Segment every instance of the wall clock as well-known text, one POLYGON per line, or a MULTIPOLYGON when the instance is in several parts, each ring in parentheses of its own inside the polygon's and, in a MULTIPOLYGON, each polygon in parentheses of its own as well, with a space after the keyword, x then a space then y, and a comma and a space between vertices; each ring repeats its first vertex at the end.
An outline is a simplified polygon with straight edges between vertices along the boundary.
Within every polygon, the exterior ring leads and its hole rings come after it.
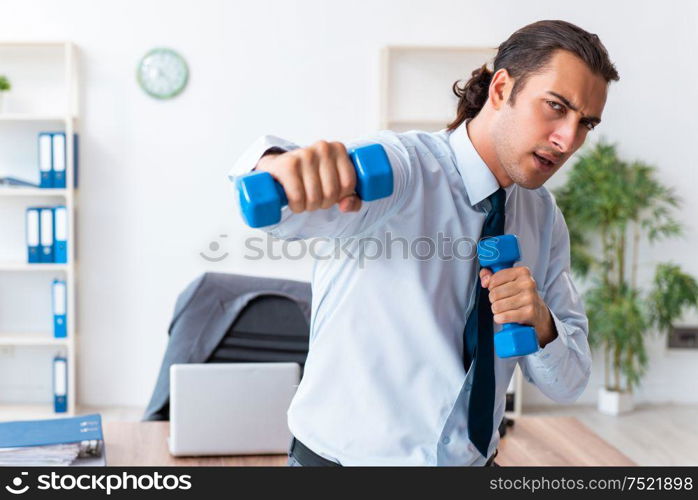
POLYGON ((189 76, 189 72, 187 64, 183 57, 173 50, 166 48, 155 48, 147 53, 141 60, 137 69, 137 79, 141 87, 146 93, 155 98, 162 99, 172 98, 181 93, 186 86, 189 76))

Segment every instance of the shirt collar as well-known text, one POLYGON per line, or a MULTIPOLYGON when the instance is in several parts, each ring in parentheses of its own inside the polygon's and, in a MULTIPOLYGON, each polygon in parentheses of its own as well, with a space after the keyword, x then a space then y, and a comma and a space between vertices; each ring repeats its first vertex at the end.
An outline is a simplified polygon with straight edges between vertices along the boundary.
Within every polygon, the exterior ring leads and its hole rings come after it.
MULTIPOLYGON (((449 143, 455 155, 457 168, 460 174, 466 189, 471 206, 477 205, 496 191, 500 187, 496 178, 474 147, 467 133, 466 122, 464 122, 450 134, 449 143)), ((505 188, 507 201, 516 184, 505 188)))

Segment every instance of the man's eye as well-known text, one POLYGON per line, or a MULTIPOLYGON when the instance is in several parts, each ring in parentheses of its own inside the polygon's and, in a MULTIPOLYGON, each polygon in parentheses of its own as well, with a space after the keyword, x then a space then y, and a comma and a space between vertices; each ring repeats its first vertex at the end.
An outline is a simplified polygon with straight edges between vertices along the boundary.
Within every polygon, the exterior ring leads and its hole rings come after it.
POLYGON ((594 129, 596 125, 594 123, 588 122, 590 123, 586 123, 586 126, 589 131, 595 130, 594 129))
POLYGON ((561 104, 554 101, 547 101, 550 107, 557 111, 561 111, 565 109, 564 108, 561 104))

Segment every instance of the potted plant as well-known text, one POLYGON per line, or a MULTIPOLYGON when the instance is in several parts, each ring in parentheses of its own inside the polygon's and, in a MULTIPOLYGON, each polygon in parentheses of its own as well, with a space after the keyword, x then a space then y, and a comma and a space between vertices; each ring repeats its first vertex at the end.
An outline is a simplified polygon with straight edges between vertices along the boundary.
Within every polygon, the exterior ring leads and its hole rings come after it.
POLYGON ((11 84, 6 76, 0 75, 0 112, 5 112, 6 101, 5 94, 11 90, 11 84))
POLYGON ((572 167, 565 184, 555 191, 556 200, 565 217, 570 233, 572 268, 588 288, 584 295, 589 324, 589 341, 592 348, 603 351, 604 360, 604 386, 599 390, 598 411, 610 414, 618 414, 633 409, 632 391, 638 386, 647 369, 646 337, 651 332, 664 333, 689 308, 698 306, 698 282, 674 263, 656 264, 652 282, 642 286, 638 279, 640 244, 644 239, 651 244, 663 239, 678 237, 682 234, 682 227, 673 214, 681 205, 672 188, 661 184, 654 167, 641 162, 627 162, 618 157, 616 146, 602 141, 582 154, 572 167))

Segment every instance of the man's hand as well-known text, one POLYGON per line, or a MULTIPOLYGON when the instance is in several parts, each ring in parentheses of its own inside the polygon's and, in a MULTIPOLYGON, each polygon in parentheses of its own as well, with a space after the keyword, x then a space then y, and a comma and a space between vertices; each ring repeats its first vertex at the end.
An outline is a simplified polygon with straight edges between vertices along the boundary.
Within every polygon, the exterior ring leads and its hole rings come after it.
POLYGON ((550 311, 538 293, 535 280, 528 267, 521 266, 504 269, 494 274, 488 269, 481 269, 480 276, 482 286, 488 289, 494 321, 499 324, 512 323, 518 323, 534 327, 540 347, 543 347, 557 337, 557 332, 550 311))
POLYGON ((337 204, 342 212, 358 211, 361 206, 361 199, 355 194, 356 176, 354 167, 343 144, 338 142, 320 141, 309 147, 298 149, 280 154, 267 154, 260 159, 255 170, 268 171, 282 186, 287 196, 289 208, 295 213, 325 209, 337 204))

